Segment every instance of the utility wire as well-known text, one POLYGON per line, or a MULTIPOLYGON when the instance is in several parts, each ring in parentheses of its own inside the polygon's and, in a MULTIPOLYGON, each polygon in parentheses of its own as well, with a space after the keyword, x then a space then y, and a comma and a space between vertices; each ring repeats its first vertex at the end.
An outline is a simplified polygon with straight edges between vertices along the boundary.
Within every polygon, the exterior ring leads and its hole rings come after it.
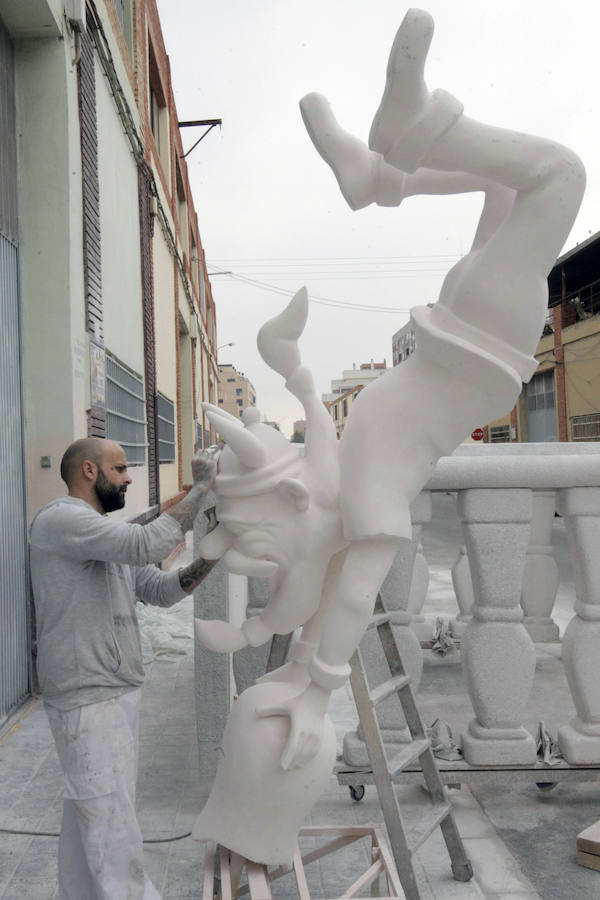
MULTIPOLYGON (((0 833, 24 836, 45 837, 52 837, 59 838, 61 833, 56 832, 52 832, 25 830, 21 830, 0 828, 0 833)), ((172 842, 178 841, 191 836, 191 832, 166 838, 144 839, 143 844, 152 844, 172 842)))
MULTIPOLYGON (((335 308, 356 310, 357 311, 391 313, 396 314, 410 312, 409 308, 390 307, 361 304, 355 304, 343 301, 338 301, 327 298, 309 295, 310 302, 335 308)), ((294 296, 296 292, 244 276, 233 273, 227 277, 235 281, 270 292, 285 296, 294 296)))

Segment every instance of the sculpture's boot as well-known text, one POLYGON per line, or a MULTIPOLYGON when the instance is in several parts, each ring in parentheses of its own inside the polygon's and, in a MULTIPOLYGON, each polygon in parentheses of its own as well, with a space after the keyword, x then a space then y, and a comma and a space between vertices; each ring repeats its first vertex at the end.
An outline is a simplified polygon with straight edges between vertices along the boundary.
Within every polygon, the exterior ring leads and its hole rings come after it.
POLYGON ((387 70, 386 84, 380 105, 372 124, 369 139, 370 149, 382 154, 387 163, 405 172, 412 173, 419 167, 424 151, 450 127, 462 113, 463 105, 446 91, 440 89, 429 93, 424 80, 424 65, 433 34, 434 26, 433 19, 426 11, 411 8, 403 19, 391 49, 387 70))
POLYGON ((309 135, 317 151, 332 169, 345 200, 354 211, 374 203, 383 206, 399 206, 403 198, 403 174, 385 163, 380 154, 370 151, 364 143, 340 127, 326 98, 318 93, 310 93, 300 100, 301 113, 309 135))

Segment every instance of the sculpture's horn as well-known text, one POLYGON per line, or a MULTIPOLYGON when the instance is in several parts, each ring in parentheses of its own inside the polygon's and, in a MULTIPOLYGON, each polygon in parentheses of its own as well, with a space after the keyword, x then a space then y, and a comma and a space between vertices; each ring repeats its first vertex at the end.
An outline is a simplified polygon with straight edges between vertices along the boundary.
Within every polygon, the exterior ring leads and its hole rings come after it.
POLYGON ((294 296, 286 308, 277 316, 266 322, 258 332, 257 343, 260 354, 269 367, 288 379, 298 367, 301 362, 297 341, 304 329, 308 315, 308 296, 307 291, 304 286, 294 296))
POLYGON ((243 423, 238 419, 227 411, 208 402, 202 402, 201 405, 207 415, 211 412, 222 417, 223 418, 231 421, 240 427, 243 427, 243 423))
POLYGON ((241 463, 249 468, 259 468, 266 463, 267 455, 266 450, 256 436, 244 427, 240 428, 237 420, 231 421, 230 417, 225 417, 208 409, 206 414, 215 429, 236 455, 241 463))

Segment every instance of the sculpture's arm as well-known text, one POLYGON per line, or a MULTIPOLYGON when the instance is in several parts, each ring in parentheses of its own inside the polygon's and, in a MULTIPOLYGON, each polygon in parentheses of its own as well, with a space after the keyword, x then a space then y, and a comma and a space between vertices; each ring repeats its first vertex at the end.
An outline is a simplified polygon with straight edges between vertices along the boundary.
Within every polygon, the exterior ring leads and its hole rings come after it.
POLYGON ((305 411, 307 426, 305 449, 308 471, 314 464, 319 470, 319 479, 317 488, 319 499, 327 505, 336 502, 339 483, 337 459, 337 439, 334 424, 317 393, 312 375, 308 369, 302 365, 298 342, 305 326, 308 314, 308 296, 306 288, 301 288, 284 310, 261 327, 257 337, 258 349, 265 362, 286 379, 286 387, 301 403, 305 411))
POLYGON ((311 660, 308 670, 311 681, 303 692, 277 707, 265 707, 257 709, 258 716, 287 715, 290 719, 290 735, 281 759, 282 768, 287 769, 304 765, 316 754, 319 749, 324 717, 331 692, 344 684, 350 672, 348 662, 368 625, 379 589, 392 563, 398 548, 397 540, 389 538, 356 541, 346 551, 336 591, 332 592, 329 608, 324 613, 321 635, 318 648, 311 660))
POLYGON ((257 679, 257 683, 272 681, 282 681, 297 685, 300 690, 306 688, 311 680, 308 674, 308 668, 313 656, 319 645, 324 623, 337 591, 346 551, 345 549, 332 557, 327 570, 322 593, 321 601, 317 610, 311 618, 303 626, 300 638, 292 648, 290 660, 283 666, 257 679))

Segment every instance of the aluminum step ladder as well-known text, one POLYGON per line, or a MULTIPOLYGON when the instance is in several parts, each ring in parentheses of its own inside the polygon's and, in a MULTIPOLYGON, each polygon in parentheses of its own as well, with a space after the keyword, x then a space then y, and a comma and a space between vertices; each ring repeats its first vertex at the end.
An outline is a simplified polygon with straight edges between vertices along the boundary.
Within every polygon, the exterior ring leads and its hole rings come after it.
POLYGON ((356 650, 351 660, 351 684, 360 724, 364 737, 395 863, 407 900, 420 900, 412 856, 436 828, 440 826, 449 854, 455 880, 467 882, 473 877, 473 871, 457 827, 452 806, 445 791, 425 728, 416 704, 409 677, 405 672, 388 614, 379 594, 368 629, 376 628, 390 671, 390 679, 371 690, 368 684, 360 649, 356 650), (418 760, 429 793, 428 808, 417 826, 410 830, 405 827, 393 781, 397 775, 418 760), (412 740, 388 761, 376 713, 377 704, 394 694, 398 695, 412 740))

